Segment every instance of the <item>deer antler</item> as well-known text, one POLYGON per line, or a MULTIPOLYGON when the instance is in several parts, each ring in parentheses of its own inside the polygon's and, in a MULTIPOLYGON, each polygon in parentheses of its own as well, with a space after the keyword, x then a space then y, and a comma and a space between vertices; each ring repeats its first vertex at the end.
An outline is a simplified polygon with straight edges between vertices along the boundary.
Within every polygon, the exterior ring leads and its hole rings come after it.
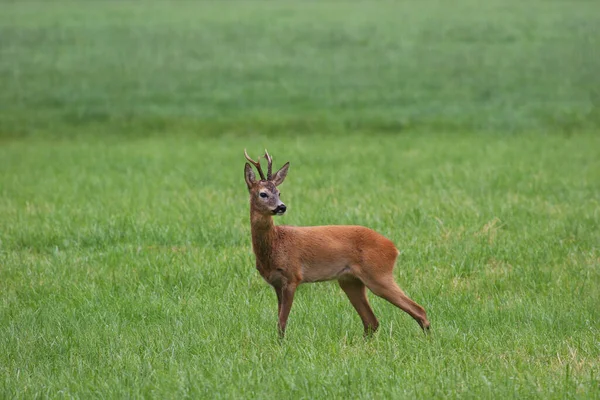
MULTIPOLYGON (((261 167, 260 161, 260 157, 258 162, 256 161, 255 161, 248 156, 246 149, 244 151, 245 157, 248 161, 256 167, 259 174, 262 180, 265 180, 265 177, 261 167)), ((269 173, 270 171, 270 164, 269 166, 269 173)))
POLYGON ((265 148, 265 153, 264 157, 265 157, 268 163, 268 169, 267 176, 267 180, 271 180, 272 178, 272 158, 268 153, 266 149, 265 148))

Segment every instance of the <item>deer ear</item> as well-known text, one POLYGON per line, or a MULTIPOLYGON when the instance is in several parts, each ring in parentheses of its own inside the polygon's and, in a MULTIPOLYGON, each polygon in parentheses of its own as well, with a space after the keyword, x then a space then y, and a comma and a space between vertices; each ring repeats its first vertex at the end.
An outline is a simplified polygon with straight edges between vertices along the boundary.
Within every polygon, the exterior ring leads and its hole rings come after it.
POLYGON ((278 186, 283 183, 287 175, 289 167, 289 161, 282 166, 274 175, 271 180, 274 184, 276 186, 278 186))
POLYGON ((254 185, 256 181, 254 172, 253 171, 251 166, 247 163, 245 165, 245 179, 248 189, 251 189, 253 185, 254 185))

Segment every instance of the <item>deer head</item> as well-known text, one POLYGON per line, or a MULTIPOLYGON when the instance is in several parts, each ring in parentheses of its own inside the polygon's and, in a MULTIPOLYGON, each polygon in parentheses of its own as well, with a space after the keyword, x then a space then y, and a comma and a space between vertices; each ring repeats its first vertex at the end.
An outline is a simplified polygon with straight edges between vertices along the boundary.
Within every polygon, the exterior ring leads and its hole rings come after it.
POLYGON ((259 157, 257 162, 250 158, 245 150, 245 157, 250 163, 256 167, 261 179, 257 181, 253 170, 250 164, 245 163, 245 179, 250 195, 251 209, 263 215, 283 215, 286 210, 286 205, 280 201, 280 193, 277 188, 286 178, 289 167, 289 162, 285 163, 273 176, 272 171, 272 158, 265 149, 265 156, 268 164, 266 179, 262 170, 259 157))

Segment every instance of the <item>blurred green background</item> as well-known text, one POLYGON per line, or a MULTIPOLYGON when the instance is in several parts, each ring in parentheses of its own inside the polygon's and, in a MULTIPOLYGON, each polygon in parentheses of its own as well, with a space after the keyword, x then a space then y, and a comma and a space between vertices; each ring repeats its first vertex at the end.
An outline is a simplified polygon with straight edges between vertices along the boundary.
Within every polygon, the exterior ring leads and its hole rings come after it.
POLYGON ((2 136, 59 135, 93 132, 138 135, 184 131, 216 135, 226 132, 345 132, 351 130, 398 133, 404 131, 565 131, 596 130, 600 124, 599 5, 594 1, 461 1, 450 4, 444 1, 356 2, 58 2, 3 2, 0 17, 0 77, 2 81, 0 125, 2 136))

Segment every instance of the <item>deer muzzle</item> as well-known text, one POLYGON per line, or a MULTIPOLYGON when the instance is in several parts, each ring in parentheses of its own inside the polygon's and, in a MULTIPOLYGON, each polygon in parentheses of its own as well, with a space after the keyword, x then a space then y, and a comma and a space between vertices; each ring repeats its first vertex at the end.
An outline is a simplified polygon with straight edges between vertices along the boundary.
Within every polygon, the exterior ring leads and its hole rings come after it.
POLYGON ((273 213, 276 215, 283 215, 286 211, 287 208, 286 208, 285 204, 281 203, 273 210, 273 213))

